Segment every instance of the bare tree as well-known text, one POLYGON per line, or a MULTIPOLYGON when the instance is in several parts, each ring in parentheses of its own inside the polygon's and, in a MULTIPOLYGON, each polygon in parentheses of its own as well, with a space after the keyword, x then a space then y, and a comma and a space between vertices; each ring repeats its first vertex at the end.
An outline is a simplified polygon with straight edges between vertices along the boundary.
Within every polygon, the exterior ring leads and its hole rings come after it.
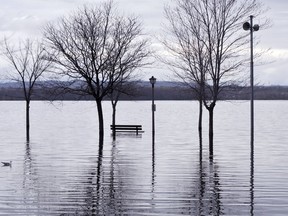
POLYGON ((200 19, 193 14, 188 1, 178 1, 177 8, 172 8, 166 7, 165 10, 166 17, 169 22, 168 30, 170 33, 171 38, 166 37, 163 41, 163 43, 168 50, 173 59, 164 59, 165 63, 170 66, 176 76, 195 93, 199 103, 199 110, 198 129, 200 140, 200 152, 202 149, 202 123, 203 103, 206 79, 208 70, 207 49, 206 51, 201 28, 201 24, 196 20, 200 19))
POLYGON ((8 43, 7 39, 5 39, 4 44, 4 55, 9 63, 12 65, 16 72, 16 75, 9 75, 11 80, 18 82, 22 87, 26 104, 26 138, 28 142, 30 139, 30 104, 32 97, 34 88, 36 83, 50 67, 52 63, 46 59, 46 51, 42 43, 34 41, 28 39, 25 41, 19 41, 19 45, 16 47, 8 43))
MULTIPOLYGON (((120 49, 115 49, 109 64, 111 67, 111 76, 117 76, 113 78, 115 81, 114 85, 109 94, 111 100, 112 108, 112 125, 115 126, 116 122, 116 108, 121 94, 130 95, 134 95, 137 82, 137 78, 136 69, 144 66, 149 63, 146 60, 151 54, 147 47, 148 40, 139 41, 135 43, 131 42, 135 40, 140 36, 142 31, 140 23, 138 23, 137 19, 133 18, 125 21, 123 17, 118 20, 116 24, 117 28, 115 30, 115 38, 117 45, 120 49)), ((113 130, 113 137, 115 140, 115 130, 113 130)))
POLYGON ((243 51, 247 46, 247 41, 246 34, 242 29, 242 24, 252 14, 257 16, 261 11, 261 5, 255 0, 177 0, 176 7, 167 9, 166 13, 172 28, 171 34, 177 39, 173 41, 177 46, 168 46, 177 57, 178 62, 174 65, 180 72, 175 73, 187 83, 193 83, 197 88, 193 88, 202 100, 209 113, 209 148, 210 156, 213 156, 213 120, 214 110, 220 94, 225 87, 240 77, 235 72, 239 73, 240 69, 248 59, 243 56, 243 51))
POLYGON ((104 130, 104 123, 102 105, 102 100, 111 93, 111 92, 128 74, 125 72, 141 65, 142 60, 145 59, 149 52, 147 50, 148 41, 141 36, 141 26, 137 18, 133 17, 124 17, 117 14, 113 7, 112 0, 107 3, 103 3, 98 7, 93 7, 89 8, 85 6, 76 13, 68 17, 64 17, 55 24, 49 24, 46 28, 44 33, 47 41, 52 51, 58 53, 50 56, 51 60, 57 64, 59 75, 68 81, 71 81, 71 85, 65 87, 66 90, 76 92, 83 95, 91 95, 95 99, 97 107, 99 124, 99 133, 100 145, 103 144, 104 130))

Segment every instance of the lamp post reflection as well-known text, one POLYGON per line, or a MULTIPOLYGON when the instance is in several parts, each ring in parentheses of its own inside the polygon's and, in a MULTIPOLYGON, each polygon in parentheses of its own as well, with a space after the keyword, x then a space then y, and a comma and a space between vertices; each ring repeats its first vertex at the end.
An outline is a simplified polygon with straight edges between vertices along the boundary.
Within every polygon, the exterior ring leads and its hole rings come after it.
POLYGON ((156 79, 153 75, 149 80, 152 86, 152 178, 151 187, 152 185, 151 196, 152 194, 151 200, 153 201, 152 204, 152 205, 153 210, 155 206, 154 203, 154 198, 155 180, 155 116, 156 106, 154 102, 154 86, 156 82, 156 79))
POLYGON ((253 25, 253 20, 254 16, 251 15, 250 18, 250 24, 249 22, 245 22, 243 25, 243 29, 246 31, 250 31, 250 76, 251 94, 251 103, 250 101, 251 111, 251 149, 254 148, 254 71, 253 52, 253 32, 259 30, 259 25, 257 24, 253 25))
POLYGON ((250 207, 251 207, 250 211, 250 215, 253 216, 254 214, 254 72, 253 51, 253 32, 259 30, 259 25, 257 24, 253 25, 253 20, 254 16, 250 15, 250 22, 245 22, 243 25, 243 29, 246 31, 250 31, 250 75, 251 95, 251 100, 250 104, 251 108, 251 141, 250 146, 251 144, 250 155, 250 207))
POLYGON ((250 158, 250 216, 254 216, 254 149, 251 149, 250 158))
POLYGON ((155 117, 156 105, 154 103, 154 85, 156 82, 156 78, 153 76, 149 79, 152 86, 152 140, 154 145, 155 139, 155 117))

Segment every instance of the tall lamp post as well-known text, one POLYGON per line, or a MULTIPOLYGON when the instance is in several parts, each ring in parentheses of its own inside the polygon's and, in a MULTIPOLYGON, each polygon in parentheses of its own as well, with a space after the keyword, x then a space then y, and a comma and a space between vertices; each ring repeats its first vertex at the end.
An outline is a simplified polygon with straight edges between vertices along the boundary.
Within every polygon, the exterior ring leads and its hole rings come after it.
POLYGON ((156 82, 156 78, 153 76, 149 79, 152 86, 152 139, 154 143, 155 137, 155 115, 156 107, 154 103, 154 85, 156 82))
POLYGON ((251 94, 251 100, 250 104, 251 108, 251 130, 251 150, 255 149, 254 148, 253 146, 254 140, 254 71, 253 52, 253 32, 259 30, 259 25, 257 24, 253 25, 253 20, 254 16, 252 14, 250 17, 250 24, 249 22, 245 22, 243 25, 243 29, 246 31, 250 31, 250 71, 250 76, 251 94))

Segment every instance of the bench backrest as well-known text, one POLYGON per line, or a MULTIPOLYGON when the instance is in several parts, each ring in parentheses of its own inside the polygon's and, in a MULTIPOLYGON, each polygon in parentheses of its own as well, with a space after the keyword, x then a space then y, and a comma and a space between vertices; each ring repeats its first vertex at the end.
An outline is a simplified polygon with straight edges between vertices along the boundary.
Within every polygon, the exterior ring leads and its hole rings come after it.
MULTIPOLYGON (((116 129, 121 130, 142 130, 142 125, 115 125, 115 129, 118 130, 116 129)), ((111 129, 114 129, 114 126, 112 125, 110 125, 111 129)))

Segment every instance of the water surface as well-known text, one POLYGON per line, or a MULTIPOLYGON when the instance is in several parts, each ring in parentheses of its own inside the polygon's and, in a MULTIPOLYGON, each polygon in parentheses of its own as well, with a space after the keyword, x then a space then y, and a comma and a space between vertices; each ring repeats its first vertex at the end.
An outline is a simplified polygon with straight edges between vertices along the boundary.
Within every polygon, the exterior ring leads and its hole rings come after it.
POLYGON ((111 109, 109 102, 104 102, 105 118, 105 140, 103 153, 98 151, 98 130, 96 106, 93 102, 65 102, 52 105, 45 102, 31 102, 31 142, 25 143, 25 102, 1 102, 0 104, 0 137, 0 161, 13 161, 12 167, 0 167, 0 215, 207 215, 285 215, 288 211, 288 170, 287 143, 288 137, 286 120, 288 116, 288 101, 255 101, 255 152, 251 155, 250 149, 249 102, 218 102, 215 112, 215 136, 214 159, 210 161, 208 156, 207 121, 207 111, 204 117, 203 148, 202 157, 199 152, 199 140, 197 132, 197 102, 181 101, 157 101, 156 122, 156 135, 155 146, 152 145, 151 131, 151 101, 135 102, 120 102, 118 108, 117 123, 122 124, 142 124, 145 131, 141 136, 121 134, 113 141, 110 133, 111 109))

